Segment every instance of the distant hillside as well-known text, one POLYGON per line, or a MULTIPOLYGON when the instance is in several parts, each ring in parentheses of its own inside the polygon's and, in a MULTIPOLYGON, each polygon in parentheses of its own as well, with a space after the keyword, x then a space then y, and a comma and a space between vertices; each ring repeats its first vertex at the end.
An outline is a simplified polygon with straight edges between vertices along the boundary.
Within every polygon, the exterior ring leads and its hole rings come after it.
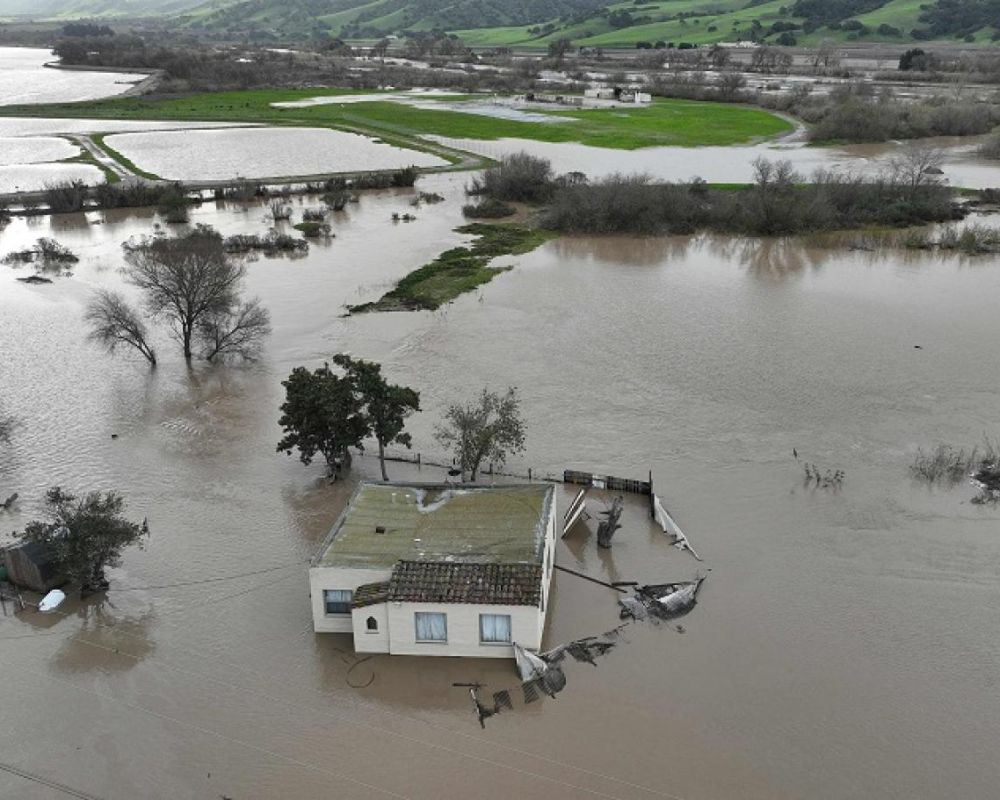
POLYGON ((211 0, 185 16, 184 23, 190 27, 229 30, 270 30, 282 36, 312 34, 319 30, 342 36, 378 37, 384 34, 398 34, 406 31, 447 30, 474 27, 492 27, 543 23, 550 19, 594 11, 603 7, 601 0, 235 0, 211 0))
POLYGON ((29 13, 33 18, 155 15, 182 28, 286 40, 316 36, 337 36, 347 39, 368 39, 434 30, 456 33, 472 46, 531 46, 543 48, 556 39, 570 38, 575 45, 612 47, 661 46, 748 40, 788 46, 812 46, 824 40, 905 43, 936 39, 958 39, 977 42, 1000 41, 1000 0, 633 0, 608 4, 605 0, 0 0, 5 13, 29 13))
POLYGON ((203 0, 0 0, 0 16, 9 17, 28 17, 33 19, 121 17, 137 18, 151 16, 172 15, 199 5, 203 0))

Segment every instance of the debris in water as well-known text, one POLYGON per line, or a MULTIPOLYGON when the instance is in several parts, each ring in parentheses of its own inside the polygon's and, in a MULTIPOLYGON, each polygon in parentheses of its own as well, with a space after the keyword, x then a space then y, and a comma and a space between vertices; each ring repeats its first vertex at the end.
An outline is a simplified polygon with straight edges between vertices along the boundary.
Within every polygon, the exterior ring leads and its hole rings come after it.
POLYGON ((655 521, 660 525, 664 532, 672 537, 671 544, 682 551, 687 551, 699 561, 703 560, 692 548, 686 536, 663 506, 658 496, 654 494, 652 498, 654 517, 655 521))
POLYGON ((543 677, 548 668, 548 664, 540 657, 526 650, 516 643, 513 643, 513 647, 519 676, 522 682, 527 682, 543 677))
POLYGON ((619 522, 623 509, 623 497, 619 495, 614 498, 610 508, 606 511, 599 513, 607 518, 599 523, 598 530, 598 543, 600 547, 610 549, 612 539, 615 533, 621 526, 619 522))
POLYGON ((669 620, 689 613, 697 603, 697 595, 704 578, 699 577, 692 581, 678 583, 647 585, 635 589, 635 598, 628 598, 620 600, 622 618, 630 617, 636 620, 644 619, 649 616, 655 620, 669 620), (643 611, 636 614, 636 606, 641 606, 643 611))
POLYGON ((571 503, 564 516, 564 523, 562 537, 564 538, 577 522, 583 519, 589 519, 590 516, 587 510, 585 501, 587 490, 582 488, 571 503))
POLYGON ((43 276, 35 274, 30 276, 17 278, 18 281, 28 284, 51 284, 52 280, 43 276))

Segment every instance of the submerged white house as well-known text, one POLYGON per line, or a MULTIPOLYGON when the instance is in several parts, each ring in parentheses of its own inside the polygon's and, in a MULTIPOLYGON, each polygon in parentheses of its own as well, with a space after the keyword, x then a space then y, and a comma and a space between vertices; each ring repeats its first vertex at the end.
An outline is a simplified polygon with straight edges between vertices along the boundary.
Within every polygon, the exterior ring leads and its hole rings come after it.
POLYGON ((314 629, 318 632, 352 633, 356 652, 473 657, 513 657, 513 642, 527 649, 541 648, 553 566, 556 534, 555 494, 552 485, 511 485, 487 487, 457 487, 453 485, 361 483, 309 568, 314 629))

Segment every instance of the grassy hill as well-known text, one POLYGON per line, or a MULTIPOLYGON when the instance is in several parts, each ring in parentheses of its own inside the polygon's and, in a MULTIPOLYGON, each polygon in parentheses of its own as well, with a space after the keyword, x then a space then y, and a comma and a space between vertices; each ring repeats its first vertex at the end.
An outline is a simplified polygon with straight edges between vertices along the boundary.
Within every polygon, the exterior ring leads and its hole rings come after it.
POLYGON ((544 48, 555 39, 568 38, 577 46, 634 47, 639 43, 706 44, 723 41, 751 40, 786 45, 812 46, 823 40, 907 43, 935 38, 983 42, 1000 40, 1000 0, 633 0, 609 3, 603 0, 350 0, 3 0, 6 13, 56 17, 169 15, 179 27, 234 33, 258 32, 285 39, 330 35, 348 39, 368 39, 435 30, 458 34, 467 44, 481 47, 508 46, 544 48))

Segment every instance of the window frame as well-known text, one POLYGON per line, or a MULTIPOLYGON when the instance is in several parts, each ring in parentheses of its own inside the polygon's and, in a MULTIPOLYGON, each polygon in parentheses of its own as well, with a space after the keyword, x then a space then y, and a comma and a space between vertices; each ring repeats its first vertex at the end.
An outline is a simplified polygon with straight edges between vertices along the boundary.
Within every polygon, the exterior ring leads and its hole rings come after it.
POLYGON ((488 612, 478 614, 479 632, 479 643, 483 646, 510 646, 513 642, 512 614, 492 613, 488 612), (507 617, 507 622, 508 640, 488 640, 484 639, 483 623, 483 617, 507 617))
POLYGON ((328 617, 348 617, 352 615, 353 590, 347 589, 323 589, 323 595, 324 615, 328 617), (334 592, 346 593, 348 598, 346 602, 342 601, 334 601, 336 605, 346 606, 346 611, 330 611, 331 602, 328 598, 328 595, 334 592))
POLYGON ((448 621, 446 612, 426 611, 414 611, 414 632, 415 642, 421 644, 448 644, 448 621), (418 617, 423 616, 440 616, 444 622, 444 639, 423 639, 419 637, 419 632, 418 617))

